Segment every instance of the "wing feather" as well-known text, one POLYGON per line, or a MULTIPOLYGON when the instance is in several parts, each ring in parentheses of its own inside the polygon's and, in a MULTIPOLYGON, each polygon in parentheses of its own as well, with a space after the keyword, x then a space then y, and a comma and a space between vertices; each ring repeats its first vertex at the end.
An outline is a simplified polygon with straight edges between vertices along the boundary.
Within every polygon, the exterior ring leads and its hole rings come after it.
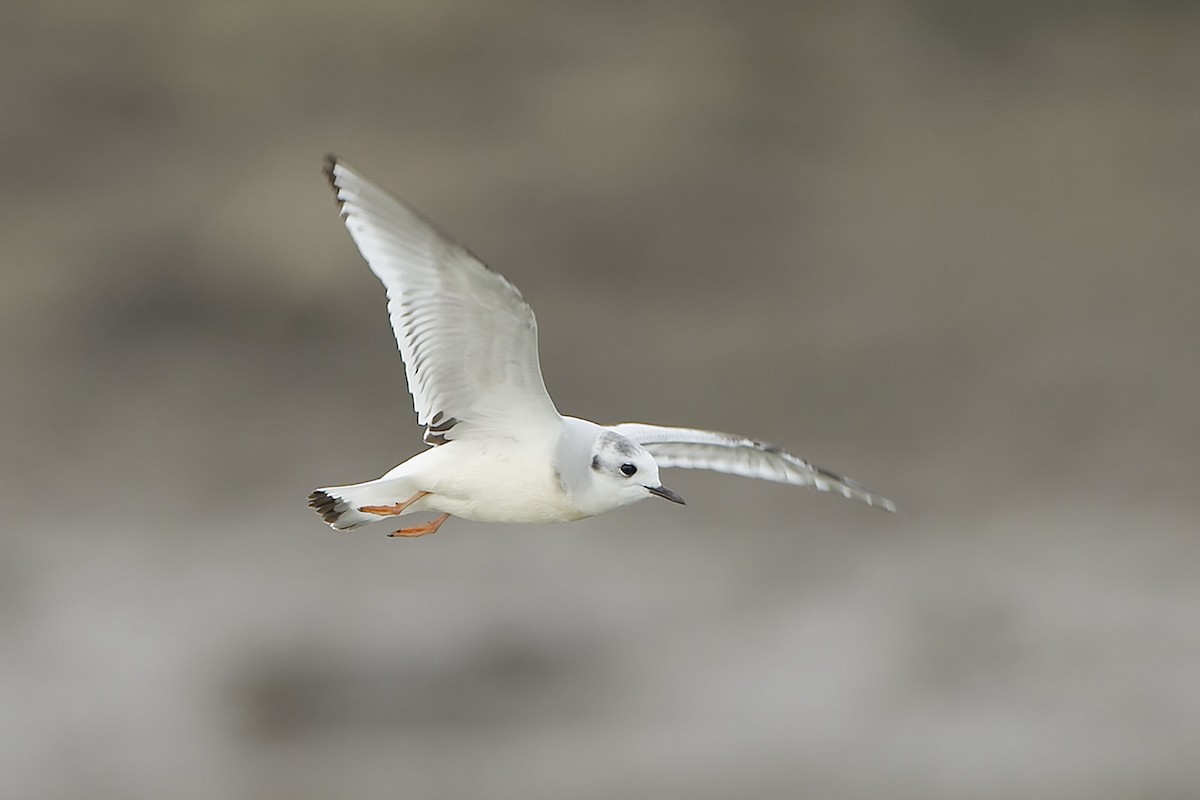
POLYGON ((872 493, 856 481, 805 461, 775 445, 737 435, 701 430, 658 426, 639 423, 623 423, 612 426, 613 430, 636 441, 647 449, 661 468, 705 469, 723 473, 784 483, 813 487, 821 491, 832 491, 887 511, 896 511, 892 501, 872 493))
POLYGON ((556 423, 560 417, 545 389, 538 360, 535 316, 515 286, 437 229, 420 214, 331 156, 325 170, 335 191, 347 228, 367 263, 386 288, 391 323, 405 367, 408 384, 419 423, 427 426, 426 441, 437 444, 474 433, 511 433, 515 429, 556 423))

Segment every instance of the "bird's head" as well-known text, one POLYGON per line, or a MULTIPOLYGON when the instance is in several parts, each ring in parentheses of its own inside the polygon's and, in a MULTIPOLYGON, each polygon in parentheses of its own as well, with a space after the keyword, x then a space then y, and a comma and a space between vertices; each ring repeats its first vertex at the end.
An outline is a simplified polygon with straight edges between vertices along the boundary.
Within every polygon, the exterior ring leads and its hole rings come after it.
POLYGON ((615 508, 633 503, 651 496, 658 496, 680 504, 684 503, 683 499, 676 493, 662 485, 657 464, 653 456, 641 445, 627 437, 606 429, 594 441, 590 455, 591 493, 609 508, 615 508))

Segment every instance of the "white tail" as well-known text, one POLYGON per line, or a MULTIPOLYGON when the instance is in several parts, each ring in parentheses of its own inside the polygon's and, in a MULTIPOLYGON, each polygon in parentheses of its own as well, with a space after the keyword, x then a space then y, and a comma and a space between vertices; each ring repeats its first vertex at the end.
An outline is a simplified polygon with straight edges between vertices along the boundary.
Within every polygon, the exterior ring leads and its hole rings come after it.
POLYGON ((408 500, 415 492, 407 488, 408 481, 403 479, 379 479, 358 484, 317 489, 309 495, 308 505, 321 515, 325 522, 337 530, 351 530, 371 522, 375 522, 387 517, 360 511, 363 506, 392 505, 408 500))

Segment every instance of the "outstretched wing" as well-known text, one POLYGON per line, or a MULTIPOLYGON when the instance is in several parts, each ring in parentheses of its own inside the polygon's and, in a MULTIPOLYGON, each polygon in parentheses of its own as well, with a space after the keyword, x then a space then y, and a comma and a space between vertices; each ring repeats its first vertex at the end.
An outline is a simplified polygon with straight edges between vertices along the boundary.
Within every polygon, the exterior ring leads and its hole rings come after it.
POLYGON ((419 423, 426 426, 426 442, 437 444, 477 433, 506 433, 559 424, 560 417, 546 391, 538 362, 536 324, 533 312, 514 285, 441 232, 419 214, 330 155, 325 170, 336 193, 347 228, 366 262, 386 287, 390 319, 401 354, 419 423))
POLYGON ((613 430, 641 444, 653 455, 659 466, 710 470, 747 477, 813 487, 821 491, 833 491, 887 511, 895 511, 895 503, 872 493, 855 481, 804 461, 777 446, 737 435, 701 430, 665 427, 638 423, 623 423, 612 426, 613 430))

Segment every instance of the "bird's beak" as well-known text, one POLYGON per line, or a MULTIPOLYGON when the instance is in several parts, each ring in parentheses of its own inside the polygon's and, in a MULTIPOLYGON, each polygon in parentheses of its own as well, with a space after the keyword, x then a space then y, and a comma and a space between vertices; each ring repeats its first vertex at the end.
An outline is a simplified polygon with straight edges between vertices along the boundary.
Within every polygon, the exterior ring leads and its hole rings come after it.
POLYGON ((679 504, 686 504, 681 496, 675 492, 662 485, 655 487, 646 487, 650 493, 679 504))

